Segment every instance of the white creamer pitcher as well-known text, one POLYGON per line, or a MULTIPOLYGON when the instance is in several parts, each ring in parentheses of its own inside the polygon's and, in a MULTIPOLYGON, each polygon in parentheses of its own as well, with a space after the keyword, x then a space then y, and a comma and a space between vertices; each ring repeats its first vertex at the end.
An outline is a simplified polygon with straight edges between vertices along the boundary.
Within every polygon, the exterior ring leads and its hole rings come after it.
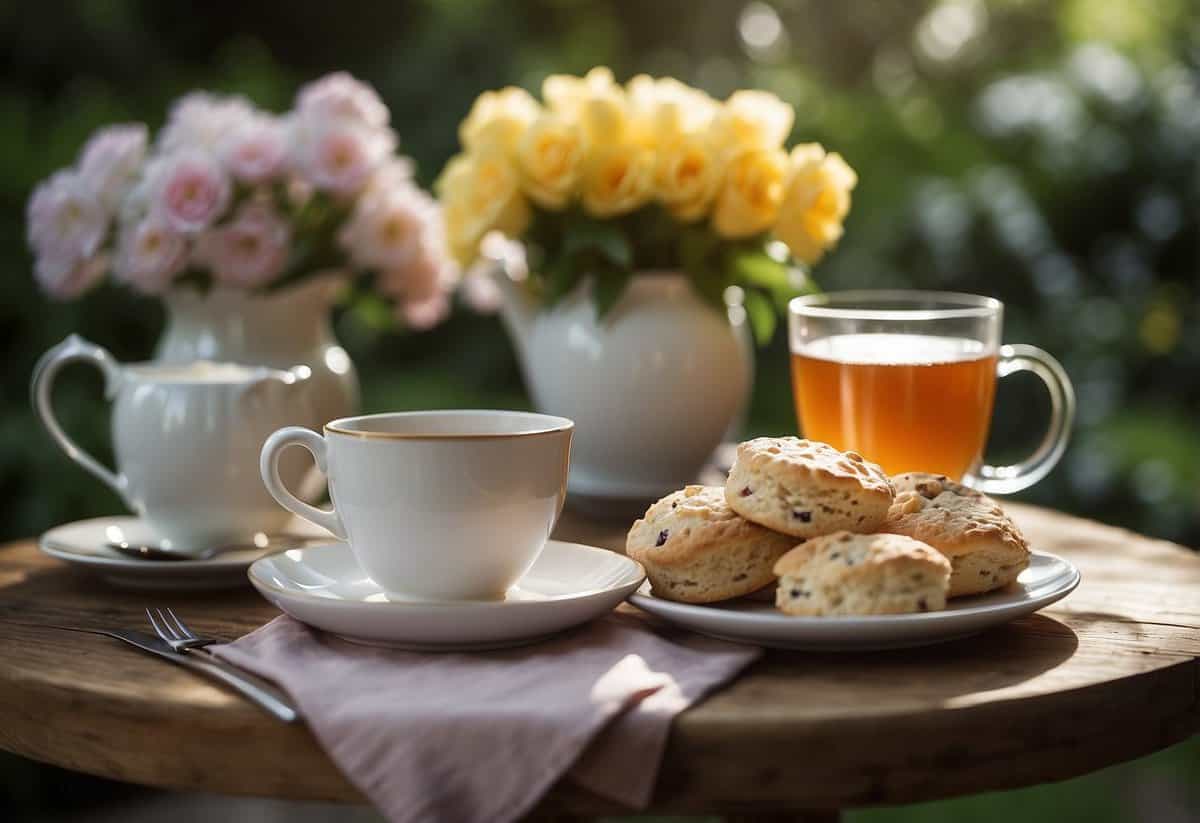
MULTIPOLYGON (((276 504, 262 484, 258 467, 259 452, 266 438, 279 427, 308 420, 312 413, 307 366, 286 370, 204 361, 182 364, 119 364, 106 350, 73 335, 43 355, 33 373, 32 395, 35 412, 66 455, 115 491, 129 507, 159 533, 163 548, 189 554, 281 529, 290 515, 276 504), (51 389, 57 373, 65 365, 78 361, 94 364, 104 375, 107 398, 113 403, 112 432, 117 469, 114 473, 81 449, 63 431, 51 408, 51 389)), ((281 467, 297 483, 305 471, 302 460, 281 467)))

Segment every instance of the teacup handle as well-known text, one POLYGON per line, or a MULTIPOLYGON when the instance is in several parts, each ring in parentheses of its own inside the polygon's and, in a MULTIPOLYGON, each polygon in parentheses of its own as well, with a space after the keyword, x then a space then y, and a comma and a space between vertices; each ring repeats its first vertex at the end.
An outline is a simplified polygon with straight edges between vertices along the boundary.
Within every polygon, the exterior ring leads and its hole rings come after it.
POLYGON ((267 490, 281 506, 306 520, 327 530, 343 541, 347 539, 345 528, 335 509, 323 510, 298 499, 283 483, 279 470, 279 461, 284 449, 293 445, 303 446, 311 453, 319 470, 328 477, 326 440, 318 433, 306 428, 293 426, 277 430, 268 437, 263 446, 260 457, 260 471, 267 490))
POLYGON ((136 511, 137 507, 128 497, 128 482, 126 477, 109 469, 81 448, 64 432, 54 413, 52 405, 52 388, 59 371, 72 362, 85 362, 96 366, 104 376, 106 400, 111 401, 117 390, 121 377, 121 367, 105 349, 73 334, 46 352, 39 360, 34 369, 31 385, 32 405, 39 419, 56 443, 71 460, 113 489, 125 504, 136 511))
POLYGON ((1002 378, 1018 372, 1029 371, 1041 378, 1049 391, 1051 402, 1051 421, 1042 441, 1030 457, 1017 464, 1002 466, 983 465, 963 479, 966 484, 985 493, 1008 494, 1027 488, 1042 479, 1058 462, 1066 448, 1075 413, 1075 396, 1071 382, 1062 366, 1053 356, 1041 349, 1030 345, 1017 344, 1001 346, 997 366, 997 375, 1002 378))

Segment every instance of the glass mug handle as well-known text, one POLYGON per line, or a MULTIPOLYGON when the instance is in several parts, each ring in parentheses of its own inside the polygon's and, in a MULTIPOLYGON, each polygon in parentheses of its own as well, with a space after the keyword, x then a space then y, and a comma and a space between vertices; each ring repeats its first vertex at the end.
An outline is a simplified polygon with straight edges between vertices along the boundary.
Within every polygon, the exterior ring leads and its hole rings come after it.
POLYGON ((1073 387, 1063 367, 1053 356, 1041 349, 1030 345, 1016 344, 1000 346, 996 375, 1001 378, 1018 372, 1029 371, 1041 378, 1050 394, 1051 404, 1051 421, 1042 441, 1030 457, 1014 465, 996 466, 984 464, 963 479, 966 484, 987 494, 1010 494, 1031 486, 1043 478, 1058 462, 1066 448, 1075 413, 1075 397, 1073 387))

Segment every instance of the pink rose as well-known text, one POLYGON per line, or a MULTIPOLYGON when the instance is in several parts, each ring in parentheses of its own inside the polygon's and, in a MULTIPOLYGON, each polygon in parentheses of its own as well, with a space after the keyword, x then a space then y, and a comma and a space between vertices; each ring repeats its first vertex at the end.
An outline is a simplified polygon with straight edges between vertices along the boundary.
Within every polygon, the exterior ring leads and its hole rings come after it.
POLYGON ((409 267, 409 281, 406 295, 410 300, 423 301, 445 293, 456 277, 457 268, 445 254, 433 249, 424 248, 421 254, 415 258, 409 267))
POLYGON ((235 179, 251 184, 260 184, 273 178, 283 170, 287 149, 286 128, 277 118, 260 115, 248 118, 231 132, 222 143, 221 155, 228 169, 235 179))
POLYGON ((69 269, 82 260, 90 258, 99 251, 108 231, 110 218, 100 201, 77 173, 69 169, 59 171, 34 189, 27 206, 27 240, 39 259, 48 270, 63 271, 69 269))
POLYGON ((512 280, 520 282, 528 278, 528 266, 525 251, 525 247, 522 243, 510 239, 500 232, 494 230, 483 237, 480 246, 481 265, 500 265, 504 271, 512 280))
POLYGON ((384 194, 403 187, 414 187, 413 178, 414 172, 413 163, 409 158, 393 155, 383 161, 368 183, 366 191, 366 195, 384 194))
POLYGON ((389 121, 389 111, 374 89, 345 72, 337 72, 325 76, 301 88, 298 94, 296 107, 302 116, 320 121, 336 120, 351 120, 372 128, 385 128, 389 121))
POLYGON ((400 316, 409 328, 418 331, 424 331, 432 328, 440 323, 448 316, 450 309, 449 299, 443 294, 439 294, 427 300, 402 303, 398 310, 400 316))
POLYGON ((231 223, 204 232, 197 242, 196 261, 210 268, 215 279, 226 284, 246 288, 256 288, 267 284, 283 270, 288 260, 291 236, 289 224, 268 205, 260 202, 251 202, 241 208, 231 223))
POLYGON ((164 218, 168 227, 180 232, 191 233, 205 229, 218 219, 229 203, 231 192, 230 180, 211 156, 197 152, 187 152, 164 160, 156 172, 156 198, 155 211, 164 218))
POLYGON ((118 279, 128 283, 144 293, 155 294, 163 292, 170 284, 175 275, 183 269, 187 261, 188 243, 185 236, 168 228, 160 218, 148 217, 122 232, 115 272, 118 279))
POLYGON ((444 297, 457 274, 457 269, 445 253, 421 244, 413 258, 403 266, 381 270, 378 282, 379 289, 386 294, 402 299, 409 303, 424 303, 440 296, 444 297))
POLYGON ((467 273, 460 282, 459 291, 466 305, 472 310, 480 314, 492 314, 499 310, 503 302, 503 295, 498 285, 489 275, 487 271, 479 268, 475 268, 467 273))
POLYGON ((358 262, 366 266, 392 270, 404 266, 418 254, 425 238, 436 222, 436 208, 431 198, 415 187, 407 184, 390 191, 365 195, 360 198, 352 215, 339 234, 339 243, 358 262))
POLYGON ((313 122, 296 123, 294 160, 298 172, 318 189, 328 191, 343 197, 355 195, 362 190, 370 178, 389 156, 395 147, 394 137, 388 131, 374 131, 351 121, 313 122))
POLYGON ((528 271, 523 244, 511 240, 498 232, 490 232, 481 242, 479 259, 465 272, 458 284, 458 290, 468 308, 480 314, 490 314, 499 310, 503 302, 503 294, 494 276, 506 277, 519 282, 527 279, 528 271))
POLYGON ((165 155, 182 151, 199 151, 215 152, 223 139, 241 123, 253 116, 255 109, 245 97, 216 95, 206 92, 198 91, 187 94, 175 102, 171 107, 166 124, 159 134, 156 145, 157 151, 165 155))
POLYGON ((99 282, 108 268, 109 262, 107 255, 99 254, 66 265, 49 258, 38 258, 35 267, 35 277, 44 291, 55 299, 71 299, 79 296, 99 282))
POLYGON ((314 191, 313 185, 309 182, 297 177, 290 177, 286 182, 286 196, 288 203, 297 209, 302 208, 312 198, 314 191))
POLYGON ((83 182, 110 212, 116 211, 123 197, 132 185, 144 161, 147 143, 147 127, 143 124, 122 124, 101 129, 90 138, 81 152, 78 168, 83 182))

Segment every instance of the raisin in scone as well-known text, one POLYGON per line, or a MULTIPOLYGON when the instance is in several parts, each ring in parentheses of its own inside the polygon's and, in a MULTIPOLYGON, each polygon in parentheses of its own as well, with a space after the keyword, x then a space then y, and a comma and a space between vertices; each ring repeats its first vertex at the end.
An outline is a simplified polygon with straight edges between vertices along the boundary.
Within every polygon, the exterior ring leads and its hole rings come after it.
POLYGON ((741 516, 765 527, 797 537, 813 537, 840 530, 867 533, 876 531, 884 521, 893 499, 892 485, 881 468, 853 452, 842 452, 824 443, 791 437, 764 438, 747 441, 739 445, 725 488, 727 503, 741 516))
POLYGON ((1029 549, 1027 541, 1016 526, 995 501, 978 491, 939 475, 914 472, 896 476, 892 480, 898 492, 882 530, 911 537, 929 544, 946 556, 952 564, 949 596, 954 597, 980 593, 1000 588, 1014 581, 1029 562, 1029 549))
POLYGON ((777 560, 795 544, 795 539, 771 531, 741 518, 727 505, 723 488, 694 485, 673 493, 653 504, 642 518, 634 523, 627 537, 626 550, 628 555, 643 565, 656 596, 688 603, 707 603, 744 596, 774 582, 773 566, 777 560))
POLYGON ((951 566, 944 556, 928 545, 900 535, 886 534, 861 535, 843 531, 809 540, 793 549, 781 558, 773 570, 779 577, 775 606, 787 614, 799 616, 831 616, 897 614, 942 610, 945 605, 951 566))

